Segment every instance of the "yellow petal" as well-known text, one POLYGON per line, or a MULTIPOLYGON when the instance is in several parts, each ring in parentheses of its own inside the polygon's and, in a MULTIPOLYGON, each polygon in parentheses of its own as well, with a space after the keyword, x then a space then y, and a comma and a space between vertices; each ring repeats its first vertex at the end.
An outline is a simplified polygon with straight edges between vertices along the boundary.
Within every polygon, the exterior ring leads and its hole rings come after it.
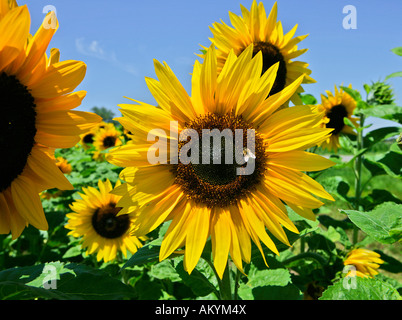
POLYGON ((11 192, 13 201, 16 208, 18 212, 28 223, 32 225, 36 228, 40 230, 48 230, 48 225, 43 210, 41 201, 39 196, 37 192, 34 187, 34 183, 28 178, 22 175, 21 175, 11 183, 11 192))
POLYGON ((197 264, 200 258, 206 243, 209 234, 210 220, 210 209, 206 207, 196 207, 194 206, 192 211, 189 216, 188 229, 186 240, 185 248, 184 265, 185 270, 190 274, 197 264))

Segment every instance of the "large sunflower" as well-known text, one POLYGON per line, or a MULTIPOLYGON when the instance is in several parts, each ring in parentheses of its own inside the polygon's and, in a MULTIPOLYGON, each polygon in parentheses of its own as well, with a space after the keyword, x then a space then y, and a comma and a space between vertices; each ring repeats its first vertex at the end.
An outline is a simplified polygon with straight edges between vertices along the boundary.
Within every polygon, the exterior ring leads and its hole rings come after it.
MULTIPOLYGON (((276 63, 279 62, 279 67, 276 79, 270 93, 271 95, 277 93, 304 74, 303 83, 314 83, 316 81, 310 77, 311 71, 307 68, 309 64, 299 61, 292 61, 292 59, 297 58, 309 49, 298 49, 297 44, 308 36, 307 35, 294 37, 297 28, 297 24, 286 34, 284 34, 282 24, 279 20, 277 23, 277 4, 276 1, 268 17, 267 16, 262 2, 258 3, 254 0, 250 11, 241 5, 242 16, 229 12, 230 19, 232 27, 223 22, 215 22, 210 28, 214 37, 209 39, 217 46, 218 70, 222 68, 231 50, 237 55, 244 51, 250 44, 254 44, 253 56, 258 52, 262 52, 263 60, 263 73, 276 63)), ((289 99, 296 105, 302 104, 298 94, 304 91, 300 85, 289 99)))
POLYGON ((56 21, 55 13, 49 13, 41 26, 34 36, 30 35, 30 15, 27 6, 18 6, 16 1, 0 0, 0 107, 1 111, 0 128, 0 232, 5 235, 11 231, 13 238, 18 237, 26 225, 30 224, 39 229, 44 230, 48 227, 39 196, 40 191, 53 188, 72 189, 71 185, 58 168, 54 156, 54 149, 73 147, 79 140, 79 135, 85 132, 102 119, 94 114, 70 110, 80 105, 85 95, 84 91, 72 92, 80 83, 85 76, 86 66, 83 62, 67 60, 59 63, 59 50, 53 49, 48 59, 45 52, 51 39, 57 28, 49 28, 49 21, 56 21))
POLYGON ((324 112, 325 115, 323 119, 322 126, 333 129, 333 131, 329 137, 321 145, 322 148, 335 151, 336 152, 340 146, 339 138, 342 133, 351 134, 356 134, 356 133, 351 126, 345 124, 344 118, 348 118, 357 128, 358 125, 357 118, 353 116, 354 111, 357 105, 355 100, 347 93, 341 89, 339 90, 335 85, 335 94, 333 94, 329 91, 326 90, 327 96, 321 95, 321 104, 317 106, 319 112, 324 112))
MULTIPOLYGON (((120 197, 109 193, 113 190, 111 182, 107 179, 104 183, 99 179, 98 184, 99 191, 93 187, 83 188, 84 193, 80 193, 81 199, 76 200, 70 207, 74 212, 67 214, 69 220, 65 227, 71 230, 68 234, 77 237, 83 237, 82 247, 87 248, 87 253, 90 254, 97 252, 97 261, 103 260, 107 262, 115 259, 118 251, 121 251, 126 258, 128 249, 133 254, 142 245, 138 238, 131 235, 133 226, 132 219, 129 215, 121 215, 117 216, 121 208, 117 207, 116 205, 120 197)), ((118 180, 116 187, 121 184, 118 180)))
POLYGON ((262 252, 260 240, 272 251, 278 253, 275 245, 266 232, 265 227, 276 237, 285 243, 289 243, 282 226, 294 232, 299 232, 287 215, 286 208, 281 199, 299 214, 310 219, 315 219, 312 209, 324 204, 312 195, 334 200, 321 186, 301 171, 320 170, 330 167, 334 163, 322 157, 302 151, 326 139, 331 130, 319 127, 322 116, 312 112, 309 106, 299 106, 276 111, 297 89, 302 81, 302 76, 279 93, 267 97, 275 80, 278 64, 270 68, 265 74, 261 75, 263 63, 261 52, 253 57, 253 44, 238 57, 232 51, 218 76, 216 51, 212 45, 208 50, 203 65, 196 60, 192 76, 192 97, 188 95, 168 66, 155 61, 156 74, 159 80, 145 79, 160 108, 140 102, 136 105, 126 104, 120 105, 123 117, 117 119, 126 129, 136 133, 135 143, 112 149, 106 157, 110 162, 124 167, 120 177, 127 182, 115 189, 115 193, 122 196, 119 206, 123 207, 122 213, 130 212, 136 207, 137 235, 146 234, 165 221, 172 220, 161 245, 160 260, 167 258, 176 249, 185 246, 184 265, 189 274, 196 265, 209 236, 211 237, 214 262, 218 275, 222 277, 229 254, 237 267, 242 271, 242 261, 251 262, 251 238, 262 252), (237 138, 228 141, 217 152, 194 148, 185 152, 188 145, 184 137, 178 139, 175 135, 187 133, 190 129, 198 134, 215 129, 231 133, 237 138), (231 164, 214 164, 218 156, 227 154, 231 141, 248 162, 239 165, 237 160, 231 164), (185 164, 182 157, 188 153, 205 157, 210 164, 195 161, 185 164), (151 138, 155 128, 160 128, 158 144, 167 145, 168 149, 156 148, 151 138), (161 160, 166 155, 168 160, 161 163, 150 164, 154 154, 161 160), (254 170, 247 173, 243 171, 254 162, 254 170))

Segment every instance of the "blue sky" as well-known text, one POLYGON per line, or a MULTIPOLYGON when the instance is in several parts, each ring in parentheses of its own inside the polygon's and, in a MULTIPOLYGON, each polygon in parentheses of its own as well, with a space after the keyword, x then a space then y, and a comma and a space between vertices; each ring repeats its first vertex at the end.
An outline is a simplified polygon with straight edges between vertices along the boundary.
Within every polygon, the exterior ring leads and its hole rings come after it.
MULTIPOLYGON (((88 92, 79 110, 90 110, 93 106, 106 107, 119 116, 118 104, 127 102, 124 96, 149 103, 155 103, 145 84, 144 77, 155 77, 153 59, 167 62, 188 92, 190 92, 192 66, 201 45, 209 46, 210 28, 213 22, 222 20, 230 24, 228 10, 240 15, 240 3, 249 9, 253 0, 151 0, 143 1, 116 0, 112 1, 94 0, 81 1, 73 0, 19 0, 19 5, 27 4, 31 14, 31 32, 37 29, 44 17, 43 8, 47 5, 54 5, 60 26, 51 43, 51 47, 60 48, 62 60, 72 59, 84 61, 87 65, 87 73, 85 79, 78 88, 88 92)), ((402 57, 397 56, 389 50, 402 45, 402 0, 335 0, 278 0, 278 19, 282 21, 285 33, 295 25, 299 25, 296 35, 310 34, 299 46, 310 50, 297 59, 307 62, 317 83, 304 86, 305 90, 317 97, 326 90, 333 91, 334 85, 349 84, 363 93, 363 84, 385 78, 390 73, 402 70, 402 57), (347 5, 355 6, 357 14, 357 29, 343 29, 343 8, 347 5)), ((398 104, 402 106, 402 77, 389 80, 395 89, 398 104)), ((263 0, 267 13, 271 10, 274 0, 263 0)), ((377 122, 376 127, 387 123, 377 122)))

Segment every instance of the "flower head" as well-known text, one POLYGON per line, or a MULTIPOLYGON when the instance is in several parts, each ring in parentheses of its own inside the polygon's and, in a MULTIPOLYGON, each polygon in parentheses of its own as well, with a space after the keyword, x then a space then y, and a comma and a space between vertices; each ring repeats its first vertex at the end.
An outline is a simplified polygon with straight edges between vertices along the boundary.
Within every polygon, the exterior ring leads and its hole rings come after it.
MULTIPOLYGON (((241 5, 241 16, 229 12, 230 19, 232 26, 228 25, 222 21, 213 23, 211 30, 214 36, 209 40, 217 46, 217 69, 221 70, 227 59, 231 50, 238 56, 251 44, 253 44, 253 56, 261 51, 263 59, 262 73, 266 72, 270 67, 279 61, 279 65, 276 78, 269 95, 277 93, 293 82, 302 75, 305 75, 301 83, 313 83, 316 81, 310 77, 311 72, 308 68, 308 63, 293 60, 307 51, 307 49, 298 49, 297 44, 307 37, 307 35, 294 37, 297 29, 297 25, 291 29, 288 33, 284 34, 281 21, 277 21, 277 3, 275 2, 269 15, 267 16, 263 3, 254 0, 250 10, 241 5)), ((304 91, 300 85, 294 92, 290 98, 293 103, 297 105, 302 104, 298 94, 304 91)))
POLYGON ((346 259, 344 261, 345 266, 351 265, 356 268, 356 272, 350 271, 346 276, 351 276, 355 275, 361 277, 369 277, 371 278, 378 274, 377 270, 384 261, 380 258, 380 254, 370 250, 366 249, 358 248, 360 249, 355 249, 349 252, 346 259))
POLYGON ((217 56, 214 46, 209 47, 203 64, 196 61, 192 75, 192 93, 190 97, 167 65, 155 61, 155 69, 158 80, 148 78, 146 81, 160 108, 142 102, 120 105, 123 117, 116 119, 127 129, 135 133, 135 143, 112 149, 107 156, 107 160, 116 165, 126 167, 121 174, 121 179, 127 182, 113 192, 123 197, 118 205, 123 207, 122 213, 130 213, 135 207, 137 228, 135 234, 140 235, 147 234, 165 221, 172 220, 161 244, 160 260, 165 259, 178 248, 185 247, 184 266, 189 273, 195 268, 209 236, 211 238, 213 258, 218 275, 222 277, 229 254, 237 267, 242 270, 242 261, 249 263, 251 258, 251 240, 263 251, 260 240, 273 252, 279 253, 265 228, 281 241, 290 245, 282 226, 297 233, 297 229, 289 218, 283 201, 299 214, 310 219, 316 219, 311 209, 319 207, 324 203, 312 195, 334 200, 319 184, 301 171, 328 169, 334 163, 320 156, 302 151, 325 140, 331 131, 316 125, 322 120, 322 115, 313 113, 310 106, 299 106, 276 111, 297 89, 302 81, 303 75, 279 93, 267 97, 274 83, 279 64, 273 66, 262 75, 262 52, 254 56, 252 44, 237 57, 232 50, 221 71, 217 70, 217 56), (214 130, 222 135, 215 142, 209 137, 199 145, 195 143, 199 136, 199 141, 214 130), (155 128, 160 128, 157 143, 150 137, 155 128), (154 162, 153 155, 160 159, 154 162))
POLYGON ((356 134, 353 128, 345 123, 344 118, 348 118, 356 128, 358 125, 357 118, 353 116, 354 111, 357 105, 355 100, 347 93, 340 89, 340 90, 335 86, 334 94, 326 90, 327 96, 321 95, 321 104, 317 106, 318 112, 324 112, 322 127, 334 129, 331 134, 321 145, 322 148, 335 151, 336 152, 340 146, 339 139, 340 135, 344 133, 349 134, 356 134))
POLYGON ((71 110, 82 104, 86 91, 73 92, 85 76, 86 66, 83 62, 70 60, 59 62, 60 52, 56 49, 51 49, 49 58, 46 53, 49 43, 58 26, 54 23, 54 28, 49 28, 49 21, 57 22, 54 12, 50 12, 34 36, 30 35, 30 16, 27 6, 18 6, 14 0, 0 0, 0 103, 2 114, 0 121, 0 153, 4 156, 0 157, 0 233, 5 234, 11 231, 13 238, 17 238, 28 224, 45 231, 48 226, 43 210, 39 195, 41 191, 54 188, 65 190, 74 188, 58 168, 54 156, 54 149, 73 147, 79 140, 79 135, 84 133, 101 120, 96 114, 71 110))
MULTIPOLYGON (((124 256, 127 256, 127 250, 134 254, 142 245, 138 238, 131 235, 133 226, 131 217, 126 214, 119 215, 120 208, 117 205, 120 197, 110 193, 113 188, 109 180, 104 181, 98 180, 98 190, 92 187, 84 188, 80 195, 82 199, 77 200, 69 206, 74 212, 67 214, 68 222, 65 227, 71 230, 68 234, 77 237, 83 237, 82 247, 87 248, 87 254, 92 254, 97 253, 97 261, 103 260, 107 262, 115 259, 118 251, 122 252, 124 256)), ((118 180, 116 187, 121 184, 118 180)))

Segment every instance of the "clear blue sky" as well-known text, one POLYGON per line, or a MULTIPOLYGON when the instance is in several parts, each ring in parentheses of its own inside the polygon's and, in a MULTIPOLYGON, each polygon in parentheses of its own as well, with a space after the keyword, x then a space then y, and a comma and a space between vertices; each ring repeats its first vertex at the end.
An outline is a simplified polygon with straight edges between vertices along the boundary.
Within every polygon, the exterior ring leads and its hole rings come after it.
MULTIPOLYGON (((47 5, 52 5, 56 8, 60 26, 51 43, 51 47, 60 48, 62 60, 73 59, 84 61, 88 66, 86 78, 78 88, 88 92, 80 110, 88 110, 94 106, 103 106, 113 110, 116 116, 120 115, 117 105, 128 102, 124 96, 150 103, 155 103, 145 84, 144 76, 155 77, 153 59, 167 62, 186 89, 190 91, 192 65, 200 48, 200 44, 208 46, 211 33, 209 29, 213 22, 222 20, 230 24, 228 10, 240 15, 240 3, 249 9, 253 0, 149 0, 145 1, 133 0, 96 1, 92 0, 81 1, 73 0, 19 0, 19 5, 27 4, 31 14, 31 29, 33 33, 44 18, 43 8, 47 5)), ((382 79, 389 74, 396 71, 402 71, 402 57, 397 56, 390 51, 394 47, 402 46, 402 0, 335 0, 278 0, 278 19, 282 21, 286 33, 296 24, 300 25, 296 35, 309 34, 309 37, 300 43, 300 48, 309 48, 310 50, 298 59, 309 63, 313 78, 317 80, 316 84, 304 85, 305 91, 317 97, 326 90, 333 91, 334 85, 351 84, 363 93, 363 84, 382 79), (354 5, 357 10, 357 30, 345 30, 342 23, 345 16, 343 9, 345 5, 354 5)), ((395 87, 398 105, 402 105, 402 78, 395 78, 388 81, 395 87)), ((264 4, 267 12, 271 10, 274 0, 264 0, 264 4)))

